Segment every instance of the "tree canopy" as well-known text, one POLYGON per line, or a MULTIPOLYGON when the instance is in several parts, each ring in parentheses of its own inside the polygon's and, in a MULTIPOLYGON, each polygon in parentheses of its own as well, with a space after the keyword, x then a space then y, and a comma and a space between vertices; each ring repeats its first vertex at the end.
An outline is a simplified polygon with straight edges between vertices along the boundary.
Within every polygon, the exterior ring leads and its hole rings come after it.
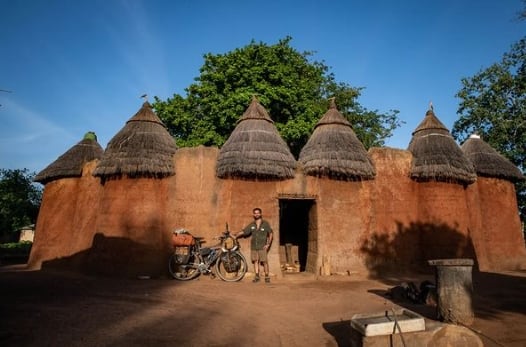
POLYGON ((314 52, 299 52, 290 45, 292 37, 286 37, 273 45, 251 42, 247 45, 224 54, 205 54, 199 77, 195 78, 195 82, 185 89, 186 96, 176 94, 164 101, 156 97, 153 105, 157 113, 176 140, 179 147, 202 145, 222 145, 234 129, 238 120, 250 103, 251 98, 255 95, 270 114, 278 130, 296 157, 308 139, 316 123, 328 109, 328 98, 335 97, 340 111, 346 116, 353 126, 355 132, 366 148, 383 145, 385 141, 400 124, 396 109, 383 114, 375 110, 369 110, 360 105, 357 100, 363 88, 337 82, 327 66, 322 62, 311 60, 314 52))
MULTIPOLYGON (((478 133, 485 141, 515 164, 524 174, 526 166, 526 38, 523 38, 512 46, 509 52, 504 53, 502 60, 479 72, 472 77, 462 79, 462 89, 455 95, 461 99, 458 111, 460 118, 453 124, 452 135, 462 143, 471 133, 478 133)), ((524 181, 517 183, 517 189, 519 206, 523 220, 526 216, 526 186, 524 181)))
POLYGON ((39 208, 41 203, 42 191, 33 181, 36 173, 31 173, 26 169, 17 169, 13 170, 5 169, 0 169, 0 234, 8 234, 16 231, 22 227, 35 223, 37 218, 39 208))

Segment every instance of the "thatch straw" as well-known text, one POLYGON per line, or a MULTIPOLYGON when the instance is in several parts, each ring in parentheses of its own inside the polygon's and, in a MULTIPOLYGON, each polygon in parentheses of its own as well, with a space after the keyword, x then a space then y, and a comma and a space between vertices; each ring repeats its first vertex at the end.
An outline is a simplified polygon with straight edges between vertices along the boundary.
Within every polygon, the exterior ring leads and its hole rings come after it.
POLYGON ((265 180, 286 179, 294 177, 296 162, 287 145, 278 132, 267 112, 257 99, 253 98, 252 102, 239 120, 237 125, 221 149, 218 158, 216 170, 217 177, 222 178, 259 179, 265 180))
POLYGON ((312 134, 308 141, 301 151, 299 156, 299 160, 302 164, 304 172, 308 175, 319 177, 326 177, 339 180, 357 180, 372 179, 376 174, 374 166, 365 148, 352 129, 351 125, 337 109, 334 99, 331 99, 330 108, 324 115, 316 125, 312 134))
POLYGON ((464 143, 461 147, 462 150, 469 160, 473 163, 476 172, 478 176, 499 178, 513 182, 524 180, 525 178, 521 171, 514 164, 484 141, 478 135, 471 135, 464 143))
POLYGON ((82 140, 68 150, 35 176, 34 181, 44 184, 54 180, 70 177, 81 177, 84 164, 88 162, 102 157, 104 150, 97 141, 97 138, 94 132, 87 132, 82 140))
POLYGON ((97 166, 93 174, 105 180, 125 176, 131 178, 150 177, 161 178, 174 175, 173 155, 176 150, 175 140, 171 136, 162 122, 153 111, 149 103, 145 102, 140 109, 110 141, 101 160, 97 166))
POLYGON ((417 181, 441 181, 453 183, 468 184, 475 182, 476 176, 473 166, 464 154, 447 129, 438 119, 435 115, 432 109, 430 109, 422 122, 413 133, 412 139, 407 150, 412 151, 413 157, 411 172, 411 178, 417 181))

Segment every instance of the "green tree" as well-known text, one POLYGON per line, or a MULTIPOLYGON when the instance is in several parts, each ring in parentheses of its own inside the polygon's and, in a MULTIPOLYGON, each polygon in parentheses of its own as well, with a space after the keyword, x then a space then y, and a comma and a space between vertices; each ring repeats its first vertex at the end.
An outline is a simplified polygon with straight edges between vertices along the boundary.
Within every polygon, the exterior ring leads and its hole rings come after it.
POLYGON ((211 145, 222 146, 235 127, 236 122, 248 106, 254 94, 268 111, 281 135, 289 145, 293 154, 297 156, 312 132, 314 125, 327 110, 329 97, 335 97, 339 109, 350 121, 357 135, 367 148, 374 146, 382 146, 384 142, 401 123, 397 116, 398 111, 392 110, 386 113, 368 110, 361 106, 357 100, 363 88, 356 88, 344 83, 335 82, 335 77, 323 62, 311 61, 313 52, 299 52, 290 46, 291 37, 286 37, 274 45, 252 42, 244 47, 236 49, 225 54, 205 54, 199 77, 186 90, 186 96, 176 94, 164 101, 156 97, 153 105, 158 115, 166 125, 180 147, 201 145, 211 145))
MULTIPOLYGON (((526 165, 526 38, 523 38, 512 46, 509 52, 504 53, 502 60, 479 72, 471 78, 462 78, 462 89, 456 94, 461 100, 458 112, 460 118, 453 124, 452 135, 462 143, 471 133, 477 133, 494 148, 519 167, 524 174, 526 165)), ((524 181, 516 184, 518 202, 523 222, 526 216, 526 185, 524 181)))
POLYGON ((40 205, 42 194, 42 189, 32 182, 36 173, 31 173, 26 169, 17 169, 13 170, 7 169, 0 169, 0 234, 4 235, 14 232, 20 228, 29 224, 35 223, 40 205))

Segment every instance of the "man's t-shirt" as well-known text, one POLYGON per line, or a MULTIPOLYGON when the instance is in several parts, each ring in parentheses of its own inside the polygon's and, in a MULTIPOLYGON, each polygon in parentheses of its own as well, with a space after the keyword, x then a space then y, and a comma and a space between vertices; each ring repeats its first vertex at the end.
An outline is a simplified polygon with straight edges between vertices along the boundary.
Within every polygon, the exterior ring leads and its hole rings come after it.
POLYGON ((272 233, 272 229, 267 221, 262 220, 258 230, 256 223, 254 222, 251 223, 244 228, 243 231, 244 236, 251 236, 251 250, 262 250, 266 244, 268 235, 272 233))

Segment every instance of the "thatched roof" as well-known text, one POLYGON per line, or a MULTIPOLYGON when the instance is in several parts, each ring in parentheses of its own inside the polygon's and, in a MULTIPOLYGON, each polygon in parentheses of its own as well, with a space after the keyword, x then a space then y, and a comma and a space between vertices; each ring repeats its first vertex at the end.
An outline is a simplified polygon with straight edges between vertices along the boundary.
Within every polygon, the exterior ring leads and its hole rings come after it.
POLYGON ((476 172, 479 176, 499 178, 515 182, 525 178, 521 171, 510 161, 505 157, 499 153, 487 143, 481 139, 478 135, 471 135, 464 143, 461 148, 467 157, 473 164, 476 172))
POLYGON ((68 150, 35 176, 34 181, 44 184, 57 179, 69 177, 81 177, 84 164, 95 159, 98 159, 102 157, 104 150, 97 141, 97 138, 94 132, 87 132, 82 140, 68 150))
POLYGON ((308 141, 301 151, 299 156, 299 160, 302 164, 304 172, 308 175, 320 177, 326 177, 341 180, 353 180, 372 179, 376 174, 374 166, 365 148, 352 129, 352 126, 338 110, 333 98, 331 102, 329 109, 318 122, 315 126, 312 134, 308 141))
POLYGON ((218 158, 216 170, 217 177, 222 178, 261 179, 268 180, 293 178, 296 162, 287 145, 278 132, 266 110, 254 97, 252 102, 239 120, 237 125, 221 149, 218 158))
POLYGON ((118 178, 124 175, 131 178, 148 177, 160 178, 174 175, 173 155, 176 150, 175 141, 161 121, 153 111, 149 103, 145 102, 140 109, 110 141, 101 160, 97 166, 93 174, 104 179, 118 178))
POLYGON ((447 129, 435 115, 431 106, 427 112, 424 119, 414 131, 408 150, 412 152, 413 156, 411 172, 411 178, 418 181, 442 181, 454 183, 469 184, 473 183, 476 179, 476 175, 472 164, 466 157, 447 129))

